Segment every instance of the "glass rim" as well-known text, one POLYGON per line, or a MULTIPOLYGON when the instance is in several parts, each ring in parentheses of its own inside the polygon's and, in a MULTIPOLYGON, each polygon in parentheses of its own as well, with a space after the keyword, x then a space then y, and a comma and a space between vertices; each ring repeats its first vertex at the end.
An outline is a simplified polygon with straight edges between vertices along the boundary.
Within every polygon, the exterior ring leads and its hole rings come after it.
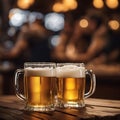
POLYGON ((31 66, 38 65, 56 65, 56 63, 54 62, 26 62, 25 61, 24 66, 28 66, 33 65, 31 66))
POLYGON ((84 67, 85 65, 85 64, 81 62, 82 63, 75 63, 69 62, 67 63, 56 63, 57 66, 62 65, 79 65, 84 67))

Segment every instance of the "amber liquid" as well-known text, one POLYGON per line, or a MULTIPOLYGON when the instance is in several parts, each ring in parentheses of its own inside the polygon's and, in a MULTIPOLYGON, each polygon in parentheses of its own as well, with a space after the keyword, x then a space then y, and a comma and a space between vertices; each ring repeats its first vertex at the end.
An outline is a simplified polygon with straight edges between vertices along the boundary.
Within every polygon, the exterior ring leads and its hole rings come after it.
POLYGON ((85 85, 85 78, 58 78, 58 99, 66 103, 69 102, 77 102, 82 101, 84 97, 85 85))
POLYGON ((25 95, 27 99, 27 104, 30 106, 34 106, 32 107, 38 106, 36 107, 48 106, 54 103, 55 91, 55 77, 50 77, 34 76, 25 76, 25 77, 24 85, 25 95))

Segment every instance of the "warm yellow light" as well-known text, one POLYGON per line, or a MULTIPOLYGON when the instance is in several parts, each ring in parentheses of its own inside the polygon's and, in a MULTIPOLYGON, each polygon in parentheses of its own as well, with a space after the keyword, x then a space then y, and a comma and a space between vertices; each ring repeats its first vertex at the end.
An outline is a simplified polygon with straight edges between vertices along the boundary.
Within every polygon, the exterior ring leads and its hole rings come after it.
POLYGON ((96 8, 103 8, 104 5, 103 0, 93 0, 93 6, 96 8))
POLYGON ((63 7, 61 3, 60 3, 55 3, 52 8, 54 10, 52 11, 59 12, 63 9, 63 7))
POLYGON ((64 11, 62 12, 68 11, 68 8, 66 7, 61 3, 56 3, 54 4, 52 10, 53 8, 53 11, 57 12, 61 12, 64 11))
POLYGON ((64 12, 69 11, 69 8, 64 5, 63 6, 62 12, 63 11, 64 12))
POLYGON ((72 9, 76 9, 77 8, 77 4, 76 0, 63 0, 63 2, 64 6, 72 10, 72 9))
POLYGON ((27 9, 36 1, 34 0, 18 0, 17 3, 18 6, 23 9, 27 9))
POLYGON ((106 0, 106 4, 109 8, 113 9, 117 8, 119 4, 118 0, 106 0))
POLYGON ((76 9, 78 5, 76 1, 77 0, 63 0, 62 3, 57 2, 53 5, 52 9, 54 10, 52 11, 59 12, 67 12, 65 11, 76 9))
POLYGON ((119 29, 120 25, 118 21, 116 20, 112 20, 108 22, 109 27, 113 30, 115 30, 119 29))
POLYGON ((81 19, 79 23, 80 27, 84 28, 88 27, 88 21, 85 19, 81 19))

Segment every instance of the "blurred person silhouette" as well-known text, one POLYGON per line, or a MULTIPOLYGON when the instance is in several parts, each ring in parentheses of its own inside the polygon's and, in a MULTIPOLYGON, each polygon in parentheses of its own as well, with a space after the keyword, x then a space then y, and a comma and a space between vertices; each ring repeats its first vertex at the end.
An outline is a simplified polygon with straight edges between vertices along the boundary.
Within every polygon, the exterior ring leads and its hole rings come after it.
POLYGON ((73 23, 69 22, 70 19, 67 20, 69 21, 66 21, 64 28, 60 35, 60 42, 54 49, 54 58, 56 58, 56 60, 63 62, 63 61, 70 62, 84 62, 86 63, 90 61, 96 57, 102 52, 104 51, 104 49, 108 43, 109 41, 109 30, 106 24, 106 19, 102 12, 98 11, 95 9, 89 9, 84 16, 79 19, 80 20, 75 20, 73 23), (86 21, 81 25, 80 21, 82 20, 86 21), (86 27, 85 27, 82 25, 86 22, 86 27))
POLYGON ((68 44, 67 44, 65 53, 68 60, 74 62, 84 62, 86 63, 90 61, 103 52, 104 48, 105 48, 109 41, 109 31, 105 20, 106 20, 103 14, 99 11, 97 11, 93 9, 89 10, 88 11, 85 15, 86 16, 81 17, 80 20, 76 21, 73 33, 70 39, 68 44), (80 23, 81 20, 84 20, 86 23, 87 24, 86 27, 82 27, 82 25, 81 26, 79 25, 84 23, 80 23))
POLYGON ((24 62, 29 61, 35 62, 50 61, 50 50, 48 45, 48 41, 49 31, 46 30, 41 20, 37 20, 32 23, 25 23, 20 29, 20 31, 17 36, 16 41, 14 45, 10 50, 6 50, 6 49, 1 52, 1 59, 12 59, 18 66, 16 67, 22 66, 24 62))

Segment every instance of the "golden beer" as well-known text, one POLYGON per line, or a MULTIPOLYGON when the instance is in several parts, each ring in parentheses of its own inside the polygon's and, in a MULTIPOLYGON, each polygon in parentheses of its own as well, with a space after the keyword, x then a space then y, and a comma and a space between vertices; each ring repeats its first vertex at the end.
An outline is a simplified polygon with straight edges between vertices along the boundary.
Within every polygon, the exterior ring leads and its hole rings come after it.
POLYGON ((58 78, 58 98, 64 101, 65 102, 77 102, 81 100, 83 100, 84 96, 85 86, 85 78, 58 78))
POLYGON ((49 77, 33 76, 26 76, 25 79, 24 85, 25 95, 29 106, 43 107, 45 105, 53 105, 54 103, 55 87, 55 77, 49 77))

